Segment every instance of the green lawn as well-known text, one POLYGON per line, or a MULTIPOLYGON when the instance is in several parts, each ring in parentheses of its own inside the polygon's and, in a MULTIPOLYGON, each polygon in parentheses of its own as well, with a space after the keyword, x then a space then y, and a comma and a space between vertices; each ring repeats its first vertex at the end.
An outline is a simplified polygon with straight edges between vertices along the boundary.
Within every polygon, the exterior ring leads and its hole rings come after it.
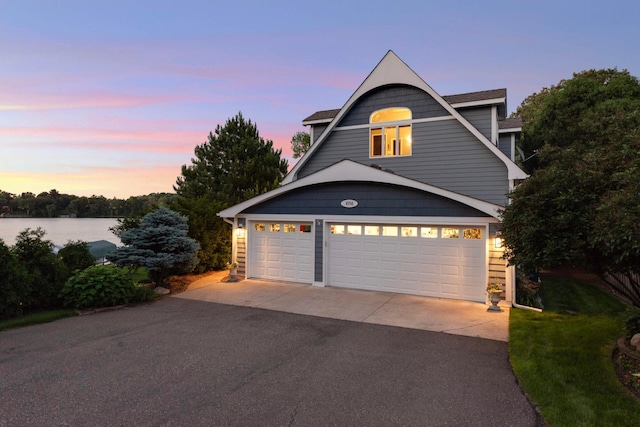
POLYGON ((75 310, 65 309, 58 310, 53 310, 45 311, 29 314, 6 320, 0 321, 0 331, 43 323, 51 322, 62 318, 74 316, 77 314, 75 310))
POLYGON ((640 404, 617 380, 612 362, 612 354, 617 338, 625 334, 624 321, 629 307, 594 286, 569 279, 549 279, 544 280, 541 290, 545 310, 541 313, 518 309, 511 310, 509 350, 511 363, 521 386, 539 408, 549 426, 640 426, 640 404))

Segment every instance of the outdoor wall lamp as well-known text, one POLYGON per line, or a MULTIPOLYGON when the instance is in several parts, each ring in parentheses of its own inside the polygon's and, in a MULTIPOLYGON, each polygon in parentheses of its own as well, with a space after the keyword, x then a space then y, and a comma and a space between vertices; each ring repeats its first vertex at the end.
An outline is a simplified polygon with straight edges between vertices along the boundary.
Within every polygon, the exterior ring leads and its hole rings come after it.
POLYGON ((244 237, 244 228, 242 224, 238 224, 237 228, 236 229, 236 236, 239 237, 244 237))
POLYGON ((497 249, 499 249, 503 247, 503 240, 501 236, 501 232, 499 231, 497 232, 496 232, 494 240, 494 247, 497 249))

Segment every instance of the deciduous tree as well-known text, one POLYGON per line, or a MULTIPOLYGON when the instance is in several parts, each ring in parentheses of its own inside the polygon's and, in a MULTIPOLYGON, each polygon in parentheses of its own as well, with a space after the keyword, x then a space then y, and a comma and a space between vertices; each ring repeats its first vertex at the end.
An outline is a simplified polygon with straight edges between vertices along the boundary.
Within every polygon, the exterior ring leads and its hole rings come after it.
POLYGON ((511 193, 511 203, 503 212, 503 235, 510 262, 529 270, 566 265, 588 267, 610 282, 609 273, 618 273, 626 276, 634 286, 624 290, 614 282, 610 284, 640 305, 640 284, 634 281, 640 271, 640 228, 637 223, 640 200, 640 83, 628 71, 608 70, 585 70, 549 89, 526 99, 519 111, 523 112, 523 138, 528 150, 538 150, 531 176, 511 193))
POLYGON ((291 145, 293 153, 293 158, 299 158, 303 156, 309 149, 311 144, 310 138, 310 134, 305 132, 298 132, 294 134, 291 140, 291 145))

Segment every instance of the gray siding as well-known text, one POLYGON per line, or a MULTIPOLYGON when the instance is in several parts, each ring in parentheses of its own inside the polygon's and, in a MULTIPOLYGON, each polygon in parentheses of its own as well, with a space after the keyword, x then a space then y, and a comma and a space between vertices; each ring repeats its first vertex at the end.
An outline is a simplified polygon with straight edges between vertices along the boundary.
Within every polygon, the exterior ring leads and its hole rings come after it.
POLYGON ((323 253, 324 231, 323 220, 317 219, 315 222, 315 239, 314 246, 315 250, 314 269, 314 281, 319 282, 323 282, 323 253))
POLYGON ((314 143, 320 136, 328 126, 328 124, 323 124, 319 125, 312 125, 313 131, 313 141, 310 143, 314 143))
POLYGON ((354 104, 350 110, 340 122, 337 126, 346 126, 368 124, 370 116, 373 112, 384 108, 397 107, 406 107, 412 110, 412 115, 413 119, 445 116, 450 114, 429 95, 425 92, 415 87, 402 85, 394 85, 376 89, 364 95, 354 104))
POLYGON ((453 217, 488 217, 488 215, 461 203, 443 197, 418 190, 394 185, 365 182, 344 182, 336 183, 319 184, 294 190, 246 209, 243 213, 262 214, 303 215, 335 215, 358 216, 430 216, 453 217), (341 201, 347 199, 355 199, 359 204, 354 208, 345 208, 341 206, 341 201))
POLYGON ((513 134, 500 134, 499 137, 499 142, 498 147, 502 153, 503 152, 506 155, 511 159, 514 160, 514 153, 512 153, 511 148, 511 135, 513 134))
POLYGON ((488 139, 495 144, 495 141, 491 141, 492 127, 492 122, 491 117, 492 112, 490 107, 483 107, 485 108, 462 109, 457 111, 484 135, 488 139))
POLYGON ((376 164, 399 175, 503 206, 507 203, 508 182, 506 165, 455 119, 413 124, 412 128, 413 148, 412 156, 384 158, 369 158, 369 130, 365 128, 343 131, 334 131, 297 174, 299 178, 304 177, 327 167, 344 159, 349 159, 367 165, 376 164))

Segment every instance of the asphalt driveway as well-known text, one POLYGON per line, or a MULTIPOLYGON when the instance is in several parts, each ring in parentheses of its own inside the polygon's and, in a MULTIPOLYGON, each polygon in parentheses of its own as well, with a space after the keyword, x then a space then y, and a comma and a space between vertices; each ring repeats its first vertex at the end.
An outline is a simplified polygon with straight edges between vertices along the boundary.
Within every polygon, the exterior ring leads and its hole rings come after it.
POLYGON ((536 426, 536 414, 519 388, 508 362, 506 342, 432 332, 323 318, 176 298, 165 298, 152 304, 61 320, 53 323, 0 332, 0 426, 98 425, 210 425, 328 426, 455 425, 536 426))

